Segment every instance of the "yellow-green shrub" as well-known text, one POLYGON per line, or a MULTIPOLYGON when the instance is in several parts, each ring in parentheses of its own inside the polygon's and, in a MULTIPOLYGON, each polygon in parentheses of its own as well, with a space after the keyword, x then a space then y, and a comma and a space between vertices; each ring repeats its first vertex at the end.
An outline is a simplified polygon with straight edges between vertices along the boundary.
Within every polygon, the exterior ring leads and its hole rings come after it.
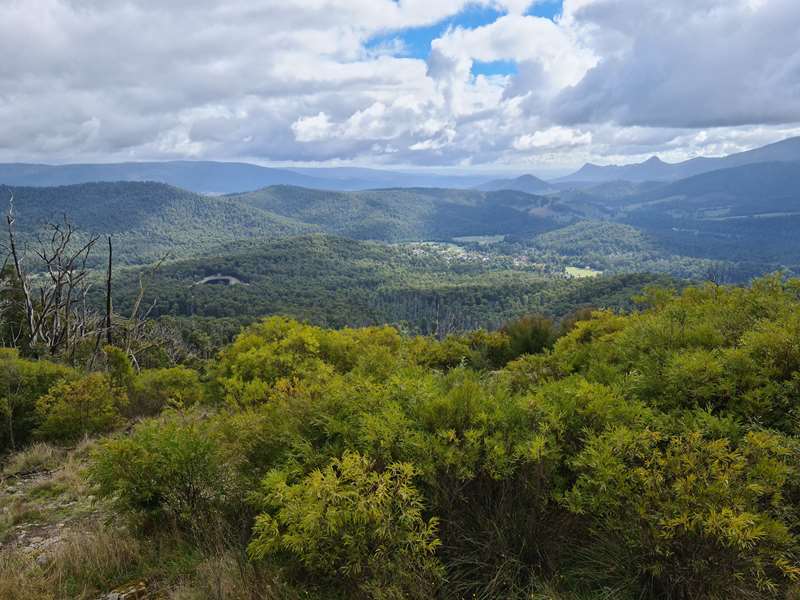
POLYGON ((434 556, 438 543, 435 519, 424 519, 422 498, 413 485, 414 470, 411 465, 399 463, 390 465, 378 472, 366 458, 355 453, 347 453, 340 459, 334 459, 325 469, 315 471, 296 483, 290 483, 284 473, 272 472, 263 482, 266 512, 257 518, 249 551, 251 556, 260 560, 280 561, 288 567, 291 576, 326 590, 326 594, 349 598, 417 598, 432 597, 441 582, 440 568, 434 556))
POLYGON ((75 441, 87 434, 105 433, 119 426, 123 422, 119 411, 127 402, 125 391, 113 386, 109 377, 100 373, 93 373, 77 379, 56 384, 46 395, 40 397, 36 402, 36 411, 41 421, 36 434, 44 440, 66 442, 75 441))

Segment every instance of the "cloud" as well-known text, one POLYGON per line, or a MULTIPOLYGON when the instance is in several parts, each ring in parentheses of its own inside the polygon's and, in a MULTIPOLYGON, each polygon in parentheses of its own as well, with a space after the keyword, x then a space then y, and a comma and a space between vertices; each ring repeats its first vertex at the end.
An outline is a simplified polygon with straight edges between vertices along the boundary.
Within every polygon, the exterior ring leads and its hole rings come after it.
POLYGON ((589 132, 582 132, 578 130, 558 126, 533 133, 520 136, 515 139, 512 146, 517 150, 524 151, 534 151, 543 149, 552 150, 558 150, 567 149, 590 144, 592 140, 592 134, 589 132))
POLYGON ((536 2, 521 0, 211 0, 0 0, 0 160, 75 161, 196 157, 280 162, 349 161, 365 164, 488 165, 506 166, 571 165, 584 160, 623 161, 659 152, 666 159, 739 150, 800 132, 800 2, 785 0, 564 0, 562 15, 552 20, 529 15, 536 2), (431 35, 429 56, 412 58, 404 41, 407 32, 431 35), (475 75, 475 63, 512 62, 516 72, 506 75, 475 75), (462 12, 482 8, 483 21, 458 20, 462 12))
POLYGON ((617 0, 573 0, 565 3, 566 22, 603 54, 601 60, 579 83, 563 91, 553 102, 552 118, 563 123, 613 122, 618 124, 665 127, 717 127, 759 124, 780 124, 800 121, 800 36, 800 4, 794 0, 688 0, 624 2, 617 0))

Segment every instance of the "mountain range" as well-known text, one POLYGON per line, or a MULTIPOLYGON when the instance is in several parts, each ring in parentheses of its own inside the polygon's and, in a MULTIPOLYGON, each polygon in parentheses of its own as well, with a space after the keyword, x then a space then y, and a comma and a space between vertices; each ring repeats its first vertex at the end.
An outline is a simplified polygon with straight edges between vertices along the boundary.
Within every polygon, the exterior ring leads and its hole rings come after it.
POLYGON ((130 162, 126 163, 53 165, 18 163, 0 164, 0 184, 15 186, 57 186, 96 182, 135 181, 153 181, 204 194, 223 194, 245 192, 276 185, 286 185, 325 190, 354 190, 399 187, 425 187, 470 188, 486 180, 479 176, 442 175, 426 173, 408 173, 385 170, 343 167, 339 168, 314 168, 280 169, 245 163, 202 161, 169 161, 165 162, 130 162))
POLYGON ((58 186, 93 182, 134 181, 155 181, 202 194, 227 194, 248 192, 272 186, 285 185, 319 190, 348 191, 394 188, 424 188, 473 189, 480 191, 512 190, 532 194, 546 194, 558 190, 581 188, 596 184, 623 181, 632 183, 673 181, 717 170, 765 162, 800 162, 800 137, 794 137, 756 149, 718 158, 701 157, 678 163, 667 163, 655 156, 640 164, 604 166, 588 163, 575 173, 549 181, 528 174, 513 178, 488 179, 480 175, 458 175, 424 172, 411 172, 351 167, 275 168, 245 163, 201 161, 131 162, 126 163, 53 165, 18 163, 0 163, 0 184, 31 187, 58 186))
POLYGON ((667 163, 655 156, 640 164, 601 166, 589 163, 573 174, 555 180, 554 183, 563 184, 579 184, 609 182, 618 180, 634 182, 678 180, 718 170, 765 162, 793 162, 800 161, 800 137, 793 137, 759 148, 718 158, 699 157, 678 163, 667 163))
MULTIPOLYGON (((264 242, 310 233, 323 233, 353 239, 394 243, 427 241, 450 242, 473 238, 511 240, 524 246, 537 236, 585 221, 622 224, 634 230, 604 227, 574 230, 592 232, 592 261, 603 271, 608 264, 645 265, 658 272, 697 272, 695 263, 671 269, 675 256, 736 262, 741 278, 776 269, 800 272, 800 251, 796 243, 796 232, 800 230, 800 137, 745 153, 667 166, 692 170, 722 165, 734 165, 676 180, 652 181, 652 173, 642 176, 643 169, 663 170, 666 163, 650 161, 641 165, 611 168, 610 181, 552 185, 532 176, 492 181, 467 190, 430 187, 398 187, 352 191, 324 190, 288 185, 272 185, 251 191, 221 195, 204 195, 162 183, 130 181, 89 183, 46 187, 47 179, 35 180, 39 186, 0 186, 0 199, 14 195, 19 233, 31 242, 44 223, 62 220, 65 214, 81 231, 114 236, 116 255, 121 263, 146 264, 168 253, 173 259, 212 255, 226 244, 242 241, 264 242), (640 234, 647 236, 647 250, 634 250, 618 240, 612 245, 628 258, 603 258, 601 236, 610 235, 624 238, 640 234), (618 180, 621 168, 631 181, 618 180), (761 161, 774 156, 782 161, 761 161), (637 171, 646 181, 636 181, 637 171)), ((558 256, 543 258, 546 265, 570 253, 549 243, 538 247, 546 253, 553 248, 558 256)), ((359 175, 380 178, 379 174, 336 170, 340 178, 359 175)), ((25 176, 35 179, 35 169, 25 176)), ((259 183, 251 178, 246 185, 259 183)))

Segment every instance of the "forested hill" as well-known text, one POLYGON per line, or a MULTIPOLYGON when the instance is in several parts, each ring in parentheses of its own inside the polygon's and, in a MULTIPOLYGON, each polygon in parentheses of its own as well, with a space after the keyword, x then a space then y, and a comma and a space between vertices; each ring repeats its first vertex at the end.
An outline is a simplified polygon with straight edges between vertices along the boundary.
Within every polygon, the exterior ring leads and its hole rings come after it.
POLYGON ((291 170, 269 168, 251 164, 202 161, 167 161, 163 162, 137 162, 106 164, 78 164, 56 165, 28 164, 0 164, 0 183, 24 186, 52 186, 71 185, 101 181, 107 182, 128 181, 133 182, 154 181, 176 186, 201 193, 232 193, 278 184, 287 184, 321 188, 336 188, 347 184, 334 179, 302 174, 291 170))
MULTIPOLYGON (((162 315, 253 318, 269 314, 281 314, 323 325, 340 327, 392 323, 410 331, 440 334, 483 327, 496 327, 506 320, 532 312, 561 316, 584 306, 631 308, 631 298, 650 282, 671 283, 666 277, 635 275, 583 280, 554 277, 532 267, 515 266, 509 261, 486 262, 485 257, 425 244, 394 246, 315 234, 271 242, 232 246, 212 257, 180 261, 166 265, 148 277, 146 303, 156 302, 153 316, 162 315), (240 281, 233 285, 199 283, 218 274, 240 281)), ((115 305, 124 313, 128 312, 138 292, 139 271, 121 272, 117 275, 115 305)))
POLYGON ((618 218, 652 235, 676 253, 722 258, 739 262, 757 262, 795 269, 800 265, 800 249, 796 242, 800 219, 800 162, 776 162, 750 165, 703 174, 632 196, 618 218))
POLYGON ((292 235, 315 230, 314 226, 305 224, 224 198, 203 196, 164 184, 148 182, 118 182, 114 183, 93 183, 55 187, 14 187, 0 186, 0 198, 5 202, 13 193, 17 228, 24 234, 32 235, 40 231, 45 224, 63 222, 64 217, 84 234, 113 235, 118 262, 145 263, 168 254, 173 257, 190 256, 230 241, 252 238, 263 239, 292 235))
POLYGON ((356 192, 332 192, 285 186, 275 186, 254 192, 229 197, 244 204, 307 223, 318 225, 327 232, 357 239, 372 239, 388 241, 438 239, 447 239, 458 236, 506 234, 533 234, 556 228, 560 222, 576 218, 577 212, 557 199, 508 190, 491 192, 429 188, 387 189, 356 192))

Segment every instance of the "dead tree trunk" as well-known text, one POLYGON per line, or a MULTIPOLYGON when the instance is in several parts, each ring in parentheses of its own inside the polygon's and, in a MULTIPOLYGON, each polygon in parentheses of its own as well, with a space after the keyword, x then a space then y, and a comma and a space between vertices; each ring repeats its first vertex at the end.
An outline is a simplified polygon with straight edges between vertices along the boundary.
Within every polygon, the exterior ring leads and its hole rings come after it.
POLYGON ((106 315, 105 319, 106 335, 107 344, 111 346, 113 342, 112 329, 112 260, 113 252, 111 235, 107 236, 108 244, 108 265, 106 287, 106 315))

